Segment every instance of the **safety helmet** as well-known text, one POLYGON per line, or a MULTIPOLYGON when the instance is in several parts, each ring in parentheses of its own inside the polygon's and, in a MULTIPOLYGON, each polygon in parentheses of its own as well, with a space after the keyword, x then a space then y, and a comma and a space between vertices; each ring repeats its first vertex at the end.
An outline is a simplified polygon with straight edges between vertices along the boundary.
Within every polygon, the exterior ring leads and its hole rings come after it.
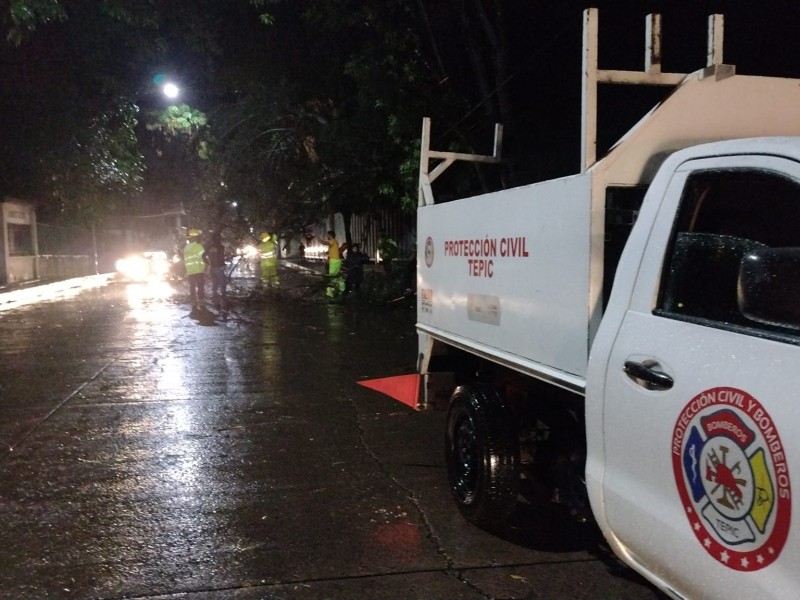
POLYGON ((272 238, 272 234, 268 232, 263 232, 261 235, 261 240, 264 242, 268 241, 272 238))
POLYGON ((188 237, 198 237, 201 235, 201 231, 197 229, 189 229, 188 232, 188 237))

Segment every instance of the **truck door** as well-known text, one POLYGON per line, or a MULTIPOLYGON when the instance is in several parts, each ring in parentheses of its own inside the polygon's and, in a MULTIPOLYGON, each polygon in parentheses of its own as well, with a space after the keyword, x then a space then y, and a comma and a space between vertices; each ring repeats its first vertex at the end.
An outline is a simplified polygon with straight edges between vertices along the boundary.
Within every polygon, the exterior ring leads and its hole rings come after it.
MULTIPOLYGON (((772 304, 762 311, 742 311, 740 277, 743 259, 751 265, 781 249, 794 257, 800 247, 800 164, 774 156, 728 156, 684 162, 671 176, 638 266, 628 259, 632 280, 616 323, 602 323, 616 335, 597 335, 609 345, 598 352, 609 359, 604 365, 602 506, 599 520, 620 551, 652 578, 664 580, 687 598, 716 597, 746 598, 795 597, 800 586, 798 529, 800 512, 791 492, 800 475, 800 440, 796 434, 800 418, 800 322, 797 309, 771 315, 772 304)), ((788 307, 799 304, 797 278, 790 267, 786 281, 772 288, 788 307)))

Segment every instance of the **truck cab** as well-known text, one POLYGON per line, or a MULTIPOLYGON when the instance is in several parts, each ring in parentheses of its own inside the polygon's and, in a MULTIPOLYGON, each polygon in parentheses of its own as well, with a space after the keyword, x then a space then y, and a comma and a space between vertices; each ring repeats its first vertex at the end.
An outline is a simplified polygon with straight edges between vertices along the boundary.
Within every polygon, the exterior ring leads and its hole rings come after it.
POLYGON ((738 597, 793 597, 799 585, 794 567, 800 555, 800 542, 790 535, 790 524, 798 509, 791 490, 792 473, 800 457, 800 445, 791 434, 800 419, 799 379, 790 366, 800 363, 800 230, 800 138, 760 138, 706 144, 673 154, 653 182, 617 269, 613 291, 590 353, 586 386, 587 450, 586 478, 594 516, 618 554, 675 596, 690 598, 710 595, 738 597))

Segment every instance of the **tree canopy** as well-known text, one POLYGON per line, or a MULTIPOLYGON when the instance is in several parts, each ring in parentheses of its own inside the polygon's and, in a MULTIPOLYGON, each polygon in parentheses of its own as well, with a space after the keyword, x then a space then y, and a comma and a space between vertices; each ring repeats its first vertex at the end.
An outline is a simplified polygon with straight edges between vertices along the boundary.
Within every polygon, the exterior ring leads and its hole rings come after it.
MULTIPOLYGON (((706 15, 731 8, 722 3, 617 0, 526 3, 498 0, 198 0, 190 3, 172 0, 9 0, 2 11, 7 40, 0 52, 0 192, 38 200, 44 212, 86 220, 110 211, 147 212, 183 205, 200 221, 233 227, 296 231, 327 213, 360 214, 415 206, 422 117, 432 117, 435 149, 489 153, 495 121, 505 124, 503 167, 463 166, 441 180, 452 197, 572 173, 577 165, 579 135, 581 10, 588 5, 601 7, 601 60, 614 60, 615 67, 640 69, 644 14, 663 12, 665 69, 691 71, 703 65, 706 15), (175 78, 183 93, 174 105, 159 96, 154 76, 175 78)), ((725 57, 745 71, 774 73, 797 75, 787 63, 776 60, 789 50, 800 13, 790 2, 770 0, 755 13, 741 6, 726 24, 729 39, 725 57), (762 21, 759 33, 752 32, 752 20, 762 21)), ((612 95, 610 143, 631 124, 623 119, 642 110, 612 95)))

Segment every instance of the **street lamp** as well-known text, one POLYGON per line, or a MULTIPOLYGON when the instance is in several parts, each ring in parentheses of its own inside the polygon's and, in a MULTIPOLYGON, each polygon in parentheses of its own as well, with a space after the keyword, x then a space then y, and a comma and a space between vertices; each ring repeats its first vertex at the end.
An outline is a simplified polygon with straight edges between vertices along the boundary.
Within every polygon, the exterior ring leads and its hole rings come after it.
POLYGON ((172 99, 176 98, 180 93, 180 89, 174 82, 170 81, 164 73, 158 73, 151 78, 153 82, 167 98, 172 99))
POLYGON ((171 82, 167 82, 163 87, 162 90, 165 96, 171 99, 176 98, 179 94, 180 90, 179 90, 178 86, 171 82))

